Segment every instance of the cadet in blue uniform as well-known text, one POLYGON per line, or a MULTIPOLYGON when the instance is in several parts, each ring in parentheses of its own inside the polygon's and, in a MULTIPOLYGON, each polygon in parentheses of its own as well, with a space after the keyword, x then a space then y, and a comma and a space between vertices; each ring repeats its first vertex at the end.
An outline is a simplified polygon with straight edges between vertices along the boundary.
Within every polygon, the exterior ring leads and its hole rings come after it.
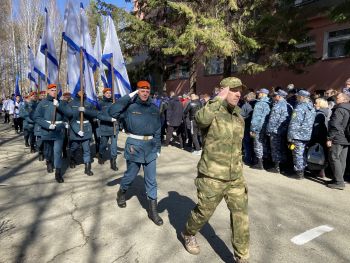
MULTIPOLYGON (((39 154, 39 161, 43 161, 45 160, 45 156, 44 145, 43 141, 41 138, 41 126, 39 125, 35 122, 34 129, 34 134, 36 137, 36 144, 37 150, 39 154)), ((39 99, 38 103, 44 99, 45 99, 46 95, 46 91, 40 91, 39 95, 39 99)))
POLYGON ((163 221, 159 216, 157 210, 157 193, 156 170, 156 160, 160 153, 161 145, 161 131, 160 114, 157 106, 152 103, 152 99, 149 97, 150 93, 150 84, 146 81, 139 81, 137 84, 138 90, 123 97, 110 107, 109 114, 115 118, 119 118, 120 114, 124 111, 125 128, 128 133, 128 137, 126 142, 124 155, 127 162, 127 169, 121 181, 120 188, 117 195, 117 202, 119 207, 126 207, 126 202, 125 193, 137 175, 142 164, 144 171, 144 178, 149 207, 148 212, 149 218, 157 225, 162 225, 163 221))
POLYGON ((286 102, 285 98, 288 93, 280 89, 273 95, 273 99, 275 102, 272 108, 267 126, 267 135, 270 136, 270 143, 272 160, 274 163, 274 168, 270 170, 271 172, 280 173, 280 163, 286 162, 287 157, 286 154, 286 137, 288 129, 288 126, 293 109, 291 105, 286 102))
MULTIPOLYGON (((68 144, 69 138, 69 126, 67 121, 65 128, 65 135, 63 145, 63 158, 67 158, 67 149, 69 142, 68 144)), ((64 105, 68 105, 71 100, 71 94, 70 92, 66 92, 62 94, 61 100, 60 104, 61 103, 64 105)))
POLYGON ((47 97, 40 102, 37 107, 34 115, 34 119, 37 124, 41 127, 41 139, 44 141, 46 153, 47 171, 52 174, 53 170, 53 164, 56 170, 55 173, 55 178, 58 183, 63 183, 64 181, 62 174, 61 168, 62 164, 62 148, 64 136, 64 131, 65 127, 64 120, 64 116, 62 112, 56 111, 54 122, 52 123, 53 118, 55 109, 54 100, 57 90, 56 84, 49 84, 47 88, 47 97))
POLYGON ((90 176, 92 175, 91 166, 90 141, 92 137, 92 127, 90 121, 90 119, 98 117, 107 121, 116 121, 115 119, 108 116, 104 116, 94 109, 93 105, 85 100, 84 101, 84 107, 80 107, 80 97, 83 92, 79 91, 76 97, 68 104, 60 103, 58 107, 69 119, 69 123, 70 129, 69 134, 70 138, 70 167, 75 169, 76 161, 74 157, 79 146, 81 143, 83 150, 83 160, 85 165, 85 169, 84 173, 90 176), (80 129, 80 112, 83 112, 83 130, 80 129))
POLYGON ((266 89, 262 89, 257 92, 258 94, 258 99, 255 105, 252 117, 251 125, 250 129, 251 135, 254 139, 254 151, 256 156, 258 160, 257 164, 253 166, 253 168, 260 169, 264 169, 263 164, 263 157, 266 147, 266 127, 270 111, 270 103, 268 95, 269 91, 266 89))
MULTIPOLYGON (((117 123, 102 121, 100 121, 100 125, 97 131, 98 135, 100 138, 98 161, 101 166, 104 162, 103 155, 105 154, 108 144, 108 140, 111 139, 110 150, 111 150, 110 157, 110 165, 111 169, 117 171, 118 169, 116 162, 117 156, 117 142, 119 130, 119 127, 117 123)), ((111 106, 113 102, 111 90, 112 89, 106 88, 103 91, 103 97, 99 104, 103 113, 107 115, 108 111, 111 106)))
POLYGON ((35 142, 34 127, 35 123, 34 118, 34 114, 38 103, 37 102, 37 93, 35 92, 31 92, 28 98, 28 100, 25 104, 23 108, 21 108, 20 113, 20 117, 23 118, 23 127, 26 134, 25 133, 26 139, 26 143, 27 145, 29 139, 31 149, 31 153, 35 153, 35 142))
POLYGON ((300 90, 297 94, 297 103, 296 107, 293 112, 292 115, 288 130, 288 141, 296 146, 293 151, 293 157, 294 169, 296 173, 295 179, 304 179, 304 169, 306 164, 305 155, 304 157, 305 147, 306 143, 311 140, 312 129, 316 114, 315 110, 309 98, 311 94, 305 90, 300 90))

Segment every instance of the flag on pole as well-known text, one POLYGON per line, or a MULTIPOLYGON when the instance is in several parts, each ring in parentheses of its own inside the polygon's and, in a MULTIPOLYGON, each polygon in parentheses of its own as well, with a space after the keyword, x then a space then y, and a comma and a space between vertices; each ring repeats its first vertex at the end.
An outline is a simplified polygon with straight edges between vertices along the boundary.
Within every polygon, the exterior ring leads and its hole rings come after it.
POLYGON ((21 94, 19 84, 19 75, 16 76, 15 89, 14 93, 15 97, 17 96, 21 96, 21 94))
POLYGON ((64 25, 64 31, 62 34, 63 39, 67 42, 67 83, 69 87, 69 90, 73 97, 75 97, 77 93, 80 89, 80 48, 81 44, 80 33, 78 25, 78 16, 75 11, 71 0, 68 0, 66 5, 64 25))
POLYGON ((102 48, 100 34, 100 30, 99 26, 97 26, 96 37, 94 49, 94 53, 96 60, 97 58, 98 63, 99 77, 98 82, 99 84, 101 80, 105 88, 109 86, 108 85, 104 69, 104 65, 102 63, 102 48))
POLYGON ((114 96, 118 98, 127 94, 131 91, 130 81, 129 80, 125 64, 121 50, 115 27, 111 16, 107 16, 107 32, 106 37, 105 44, 102 57, 102 61, 107 67, 109 71, 108 74, 108 84, 109 88, 112 88, 112 77, 111 73, 113 69, 115 77, 114 78, 115 82, 114 87, 114 96), (111 59, 113 56, 113 65, 111 65, 111 59))
POLYGON ((82 3, 80 4, 81 10, 80 14, 81 20, 81 36, 82 40, 81 40, 83 52, 84 60, 83 74, 84 82, 84 87, 87 100, 91 103, 98 107, 98 101, 95 89, 94 75, 94 71, 97 69, 98 63, 94 56, 94 49, 93 51, 88 25, 88 20, 82 3))
POLYGON ((45 25, 42 42, 41 45, 40 50, 45 56, 45 50, 47 53, 47 70, 48 74, 47 79, 49 84, 52 83, 56 83, 57 79, 58 71, 58 64, 54 42, 54 40, 50 26, 50 24, 48 11, 45 7, 45 15, 46 17, 45 21, 45 25))
POLYGON ((37 53, 34 64, 34 73, 35 71, 38 75, 38 79, 37 77, 38 83, 37 81, 39 91, 46 90, 45 84, 46 86, 45 79, 45 57, 43 53, 41 53, 40 48, 41 48, 42 38, 40 37, 39 47, 38 48, 37 53))
POLYGON ((34 74, 34 66, 35 60, 34 55, 29 45, 28 46, 28 57, 29 67, 28 78, 30 81, 30 87, 31 91, 35 90, 35 88, 37 84, 37 79, 34 74))

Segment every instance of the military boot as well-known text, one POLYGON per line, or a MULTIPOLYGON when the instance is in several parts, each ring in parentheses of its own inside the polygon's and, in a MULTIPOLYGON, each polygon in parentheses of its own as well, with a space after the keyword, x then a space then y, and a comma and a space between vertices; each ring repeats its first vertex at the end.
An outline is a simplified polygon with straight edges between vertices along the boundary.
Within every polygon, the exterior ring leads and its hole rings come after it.
POLYGON ((261 158, 259 158, 257 163, 251 167, 254 169, 263 170, 264 170, 263 163, 263 159, 261 158))
POLYGON ((149 207, 148 210, 148 216, 155 224, 159 226, 163 224, 163 220, 162 219, 159 215, 157 211, 157 200, 153 200, 152 199, 148 200, 148 202, 149 207))
POLYGON ((198 244, 195 236, 193 235, 187 235, 183 232, 181 232, 181 236, 183 239, 185 248, 190 254, 197 255, 200 253, 200 249, 199 244, 198 244))
POLYGON ((34 153, 35 153, 35 147, 33 146, 31 146, 31 151, 29 152, 34 153))
POLYGON ((121 189, 122 188, 120 188, 117 194, 117 203, 120 208, 125 208, 126 206, 126 197, 125 195, 126 191, 121 189))
POLYGON ((291 178, 293 179, 300 180, 304 179, 304 171, 296 171, 296 174, 292 175, 291 178))
POLYGON ((47 168, 47 172, 49 173, 53 173, 53 167, 52 162, 48 161, 46 161, 47 168))
POLYGON ((97 152, 98 164, 103 165, 104 163, 103 157, 102 154, 98 153, 97 152))
POLYGON ((235 263, 249 263, 248 259, 246 259, 236 258, 235 261, 235 263))
POLYGON ((279 162, 275 162, 274 165, 275 166, 271 169, 269 171, 273 173, 278 173, 279 174, 280 173, 280 169, 279 162))
POLYGON ((110 160, 110 168, 115 171, 118 171, 118 168, 116 162, 116 158, 115 157, 111 159, 110 160))
POLYGON ((28 142, 28 140, 26 140, 25 143, 25 147, 29 147, 30 146, 28 142))
POLYGON ((55 178, 58 183, 63 183, 64 181, 63 177, 62 176, 61 168, 56 168, 55 174, 55 178))
POLYGON ((71 157, 70 160, 70 168, 73 169, 76 167, 76 163, 75 159, 71 157))
POLYGON ((44 161, 44 156, 42 152, 39 152, 39 161, 44 161))
POLYGON ((91 170, 91 162, 87 162, 89 163, 85 163, 85 172, 83 172, 89 176, 92 176, 93 174, 93 172, 91 170))

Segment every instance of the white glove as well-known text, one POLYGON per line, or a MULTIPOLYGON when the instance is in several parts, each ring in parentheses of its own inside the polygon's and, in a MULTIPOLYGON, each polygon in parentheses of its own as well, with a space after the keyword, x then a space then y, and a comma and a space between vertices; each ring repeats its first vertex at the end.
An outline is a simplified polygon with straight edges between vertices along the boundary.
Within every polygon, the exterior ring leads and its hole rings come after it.
POLYGON ((160 157, 160 153, 158 151, 157 153, 157 157, 160 157))
POLYGON ((137 90, 133 92, 128 94, 130 98, 133 98, 138 92, 138 90, 137 90))
POLYGON ((114 118, 111 118, 112 123, 113 122, 114 122, 118 121, 114 118))
POLYGON ((79 131, 78 134, 80 137, 84 137, 84 132, 83 131, 79 131))
POLYGON ((50 124, 49 128, 50 130, 54 130, 56 127, 56 125, 54 124, 50 124))
POLYGON ((54 99, 53 101, 53 105, 57 107, 59 106, 59 103, 57 99, 54 99))
POLYGON ((68 129, 69 127, 68 123, 65 123, 65 128, 68 129))
POLYGON ((79 107, 78 110, 80 112, 84 112, 85 110, 85 108, 83 107, 79 107))

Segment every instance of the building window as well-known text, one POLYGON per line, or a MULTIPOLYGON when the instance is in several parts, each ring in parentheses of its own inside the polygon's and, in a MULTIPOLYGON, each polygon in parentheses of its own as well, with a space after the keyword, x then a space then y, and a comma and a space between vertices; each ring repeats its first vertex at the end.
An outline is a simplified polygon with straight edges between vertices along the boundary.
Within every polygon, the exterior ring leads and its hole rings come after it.
POLYGON ((313 53, 316 53, 316 43, 314 39, 315 38, 311 36, 307 36, 304 41, 303 43, 299 44, 296 45, 297 48, 305 50, 308 50, 313 53))
POLYGON ((338 58, 348 56, 350 55, 350 28, 346 28, 348 29, 344 29, 325 33, 323 59, 332 58, 338 58))
POLYGON ((169 75, 169 80, 182 79, 189 78, 189 67, 188 63, 180 63, 182 64, 178 64, 168 65, 169 75))
POLYGON ((205 75, 218 75, 223 74, 224 70, 224 59, 219 57, 214 57, 216 58, 210 58, 206 60, 205 65, 205 75))

